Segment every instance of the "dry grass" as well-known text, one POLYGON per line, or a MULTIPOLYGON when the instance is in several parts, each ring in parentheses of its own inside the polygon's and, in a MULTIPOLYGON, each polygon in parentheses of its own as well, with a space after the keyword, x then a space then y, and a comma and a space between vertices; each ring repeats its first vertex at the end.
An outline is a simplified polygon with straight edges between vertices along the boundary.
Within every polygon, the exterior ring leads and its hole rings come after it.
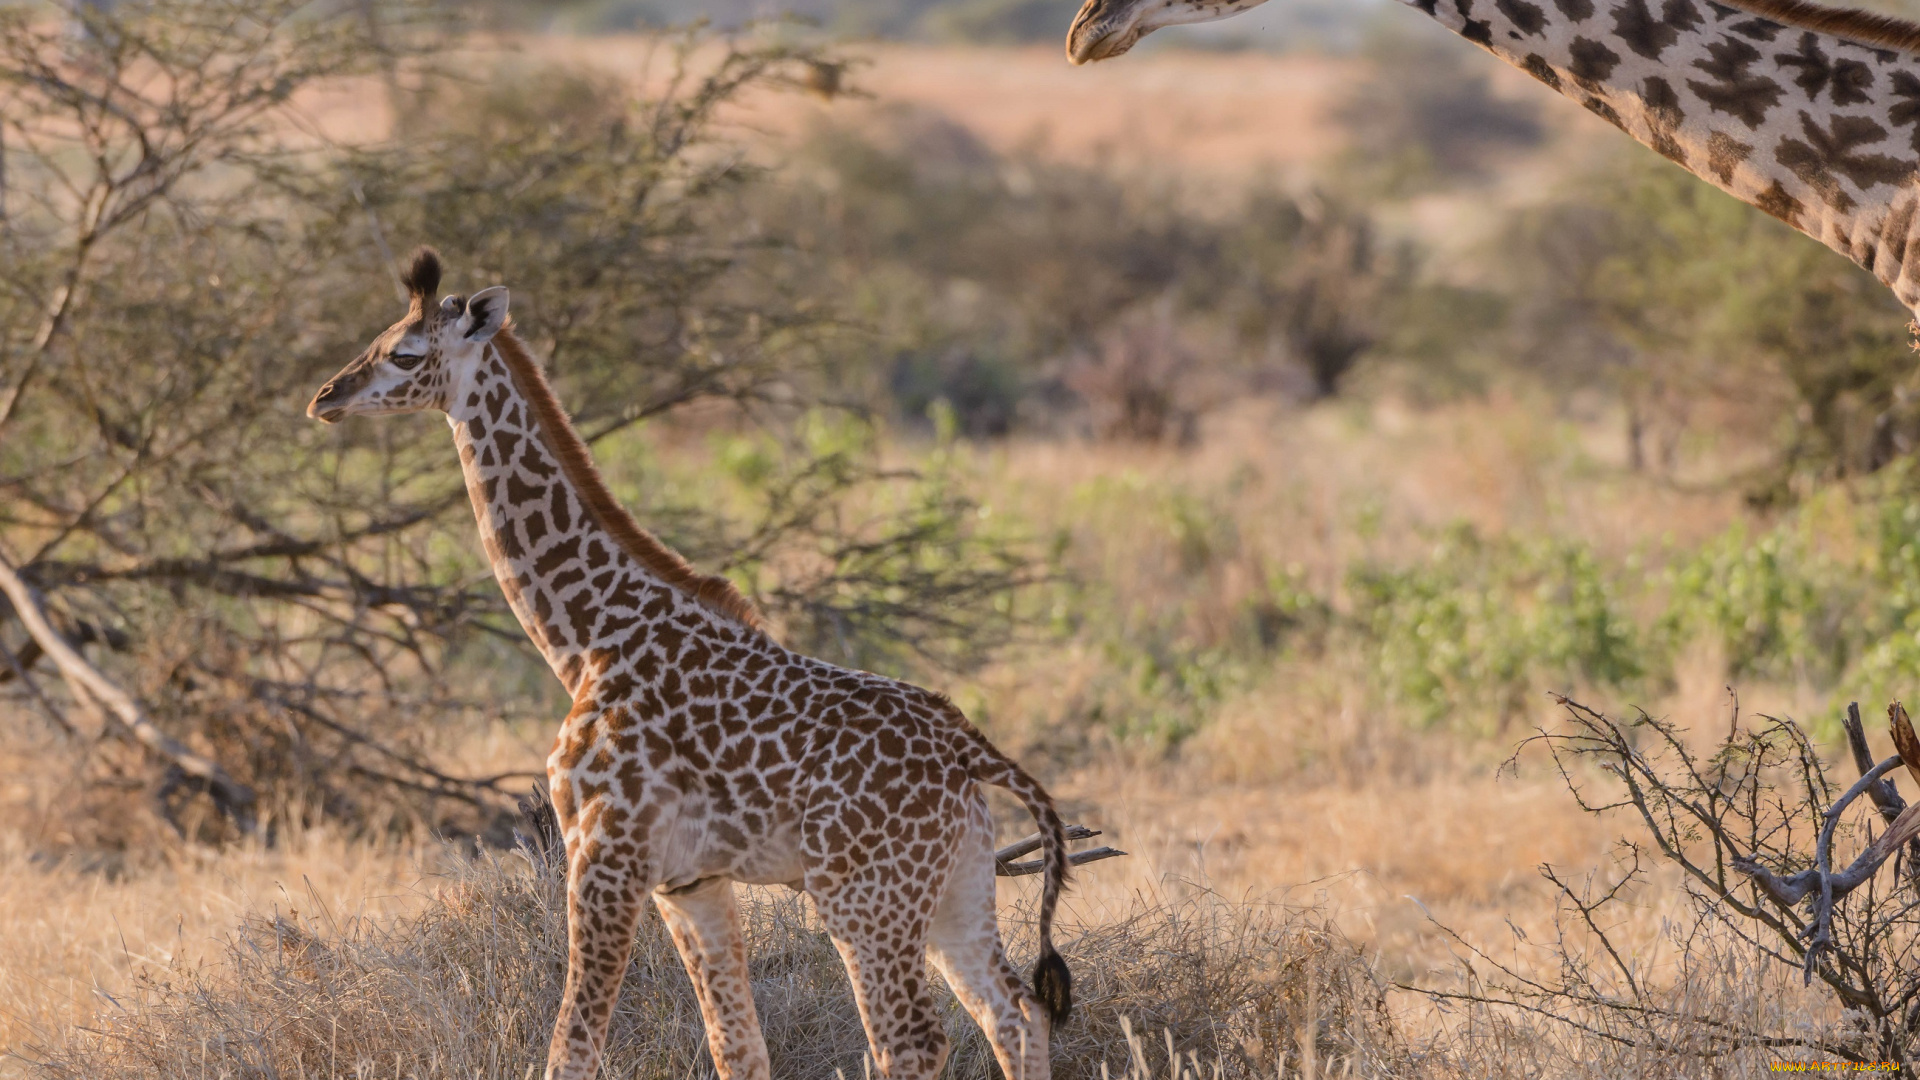
MULTIPOLYGON (((141 972, 120 1007, 43 1052, 42 1073, 62 1077, 466 1076, 518 1080, 543 1054, 566 950, 560 882, 508 857, 460 864, 438 882, 417 913, 389 921, 293 913, 248 918, 211 962, 173 962, 141 972)), ((1311 913, 1272 905, 1237 905, 1196 894, 1182 899, 1143 896, 1074 935, 1067 956, 1080 973, 1078 1015, 1056 1035, 1057 1076, 1083 1080, 1126 1069, 1133 1029, 1155 1034, 1179 1055, 1220 1064, 1224 1076, 1271 1076, 1283 1055, 1302 1053, 1305 1039, 1321 1061, 1394 1064, 1403 1051, 1383 1000, 1356 948, 1311 913)), ((744 895, 756 995, 777 1075, 860 1074, 865 1045, 837 954, 803 902, 785 891, 747 890, 744 895)), ((645 919, 608 1043, 607 1076, 684 1076, 703 1071, 705 1046, 697 1005, 661 923, 645 919)), ((994 1074, 990 1049, 948 997, 948 1025, 955 1042, 949 1076, 985 1078, 994 1074)))
POLYGON ((327 911, 344 918, 378 921, 420 907, 414 881, 443 857, 437 846, 406 849, 376 846, 315 830, 284 839, 278 847, 219 853, 173 847, 115 873, 78 859, 52 860, 26 846, 18 832, 0 829, 0 1077, 22 1075, 38 1047, 57 1045, 71 1036, 74 1025, 98 1022, 121 1012, 127 994, 146 981, 216 961, 232 928, 262 912, 327 911))
MULTIPOLYGON (((1732 1078, 1763 1077, 1773 1072, 1769 1064, 1806 1057, 1761 1046, 1743 1046, 1730 1053, 1702 1038, 1702 1028, 1655 1020, 1624 1024, 1621 1017, 1571 1011, 1557 1017, 1456 1006, 1428 1017, 1430 1028, 1445 1033, 1433 1044, 1439 1051, 1423 1058, 1424 1075, 1447 1080, 1488 1077, 1500 1080, 1545 1077, 1568 1080, 1611 1080, 1627 1076, 1643 1080, 1696 1080, 1701 1077, 1732 1078)), ((1674 981, 1656 1002, 1678 1014, 1732 1019, 1806 1035, 1825 1034, 1843 1025, 1833 1010, 1755 957, 1697 942, 1686 979, 1674 981)))

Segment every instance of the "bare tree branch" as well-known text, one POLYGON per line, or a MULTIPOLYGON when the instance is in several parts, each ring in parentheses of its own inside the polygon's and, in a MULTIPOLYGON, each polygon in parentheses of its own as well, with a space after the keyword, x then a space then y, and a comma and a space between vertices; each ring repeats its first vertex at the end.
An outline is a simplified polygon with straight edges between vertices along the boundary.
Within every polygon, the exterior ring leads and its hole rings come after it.
POLYGON ((198 754, 161 730, 148 718, 139 703, 87 661, 50 625, 32 592, 10 564, 0 558, 0 591, 4 592, 24 626, 65 677, 108 708, 142 746, 206 786, 211 796, 244 834, 254 832, 256 793, 236 781, 217 763, 198 754))
MULTIPOLYGON (((1568 723, 1524 741, 1545 746, 1576 802, 1591 813, 1631 808, 1636 833, 1620 840, 1617 879, 1576 885, 1547 865, 1541 872, 1561 896, 1552 940, 1540 945, 1515 928, 1515 949, 1530 948, 1540 955, 1505 959, 1441 927, 1466 953, 1460 958, 1465 987, 1418 988, 1438 1000, 1489 1008, 1592 1036, 1636 1054, 1673 1055, 1692 1064, 1753 1048, 1799 1046, 1842 1061, 1908 1062, 1920 1023, 1920 900, 1875 888, 1874 870, 1920 833, 1920 805, 1910 804, 1843 870, 1833 871, 1833 844, 1849 830, 1845 812, 1865 793, 1884 812, 1897 796, 1886 778, 1903 760, 1865 761, 1860 780, 1841 793, 1830 783, 1818 746, 1793 722, 1764 716, 1765 726, 1734 724, 1711 756, 1698 755, 1679 727, 1643 713, 1623 722, 1558 694, 1568 723), (1643 852, 1677 869, 1693 918, 1669 922, 1666 939, 1683 965, 1733 965, 1705 977, 1760 995, 1788 980, 1807 986, 1815 976, 1849 1020, 1820 1032, 1769 1020, 1767 1009, 1701 1010, 1685 974, 1673 985, 1641 977, 1647 959, 1614 940, 1614 924, 1657 879, 1642 869, 1643 852), (1618 786, 1619 798, 1595 797, 1588 789, 1618 786)), ((1866 758, 1864 733, 1854 739, 1857 760, 1866 758)))

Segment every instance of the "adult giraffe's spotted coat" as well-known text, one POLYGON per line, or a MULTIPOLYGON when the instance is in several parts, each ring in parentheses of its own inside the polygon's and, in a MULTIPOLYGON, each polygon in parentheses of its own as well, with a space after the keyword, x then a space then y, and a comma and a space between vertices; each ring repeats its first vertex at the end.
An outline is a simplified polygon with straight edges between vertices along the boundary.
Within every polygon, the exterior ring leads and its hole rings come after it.
POLYGON ((546 1075, 569 1080, 595 1076, 643 901, 652 895, 693 979, 719 1076, 765 1080, 770 1068, 748 982, 747 960, 732 883, 788 884, 809 893, 846 963, 875 1061, 887 1077, 925 1080, 940 1071, 948 1047, 923 966, 928 953, 991 1042, 1007 1077, 1045 1080, 1049 1027, 1070 1009, 1069 976, 1049 937, 1068 863, 1061 822, 1047 793, 938 694, 880 676, 838 667, 782 648, 761 630, 749 605, 724 579, 702 576, 633 522, 608 491, 538 367, 505 324, 508 294, 499 286, 432 304, 441 274, 437 256, 422 248, 408 273, 411 310, 315 395, 308 414, 330 423, 348 416, 438 409, 447 413, 486 552, 512 611, 574 700, 548 760, 549 784, 568 855, 569 965, 546 1075), (1037 819, 1047 867, 1039 923, 1041 955, 1031 992, 1005 961, 995 919, 992 832, 981 785, 1007 787, 1037 819))
MULTIPOLYGON (((1701 178, 1842 252, 1890 287, 1902 302, 1920 314, 1920 52, 1920 26, 1858 11, 1825 8, 1792 0, 1403 0, 1479 46, 1518 67, 1701 178)), ((1222 19, 1266 0, 1086 0, 1069 33, 1067 53, 1077 63, 1120 55, 1159 26, 1222 19)))

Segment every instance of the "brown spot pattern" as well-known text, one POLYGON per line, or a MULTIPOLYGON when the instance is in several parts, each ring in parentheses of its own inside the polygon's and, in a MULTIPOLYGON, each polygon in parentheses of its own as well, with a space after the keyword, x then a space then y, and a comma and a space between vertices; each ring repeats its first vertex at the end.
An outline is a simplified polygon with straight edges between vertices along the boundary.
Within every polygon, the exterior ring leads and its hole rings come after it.
POLYGON ((1674 162, 1861 263, 1911 306, 1920 302, 1920 276, 1910 272, 1915 213, 1893 209, 1920 198, 1920 24, 1784 0, 1495 0, 1453 0, 1435 5, 1414 3, 1444 25, 1493 52, 1674 162))

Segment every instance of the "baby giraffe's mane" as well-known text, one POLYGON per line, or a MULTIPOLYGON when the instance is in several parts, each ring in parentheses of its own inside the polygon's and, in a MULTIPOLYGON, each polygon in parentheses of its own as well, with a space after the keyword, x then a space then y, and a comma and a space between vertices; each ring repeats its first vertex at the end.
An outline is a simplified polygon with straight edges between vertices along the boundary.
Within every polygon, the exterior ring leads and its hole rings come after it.
POLYGON ((508 368, 517 390, 530 404, 539 436, 558 461, 591 517, 629 554, 656 578, 711 610, 758 634, 763 627, 753 605, 724 577, 701 574, 682 557, 640 526, 612 494, 591 458, 590 452, 552 391, 541 369, 508 326, 498 332, 492 342, 508 368))

